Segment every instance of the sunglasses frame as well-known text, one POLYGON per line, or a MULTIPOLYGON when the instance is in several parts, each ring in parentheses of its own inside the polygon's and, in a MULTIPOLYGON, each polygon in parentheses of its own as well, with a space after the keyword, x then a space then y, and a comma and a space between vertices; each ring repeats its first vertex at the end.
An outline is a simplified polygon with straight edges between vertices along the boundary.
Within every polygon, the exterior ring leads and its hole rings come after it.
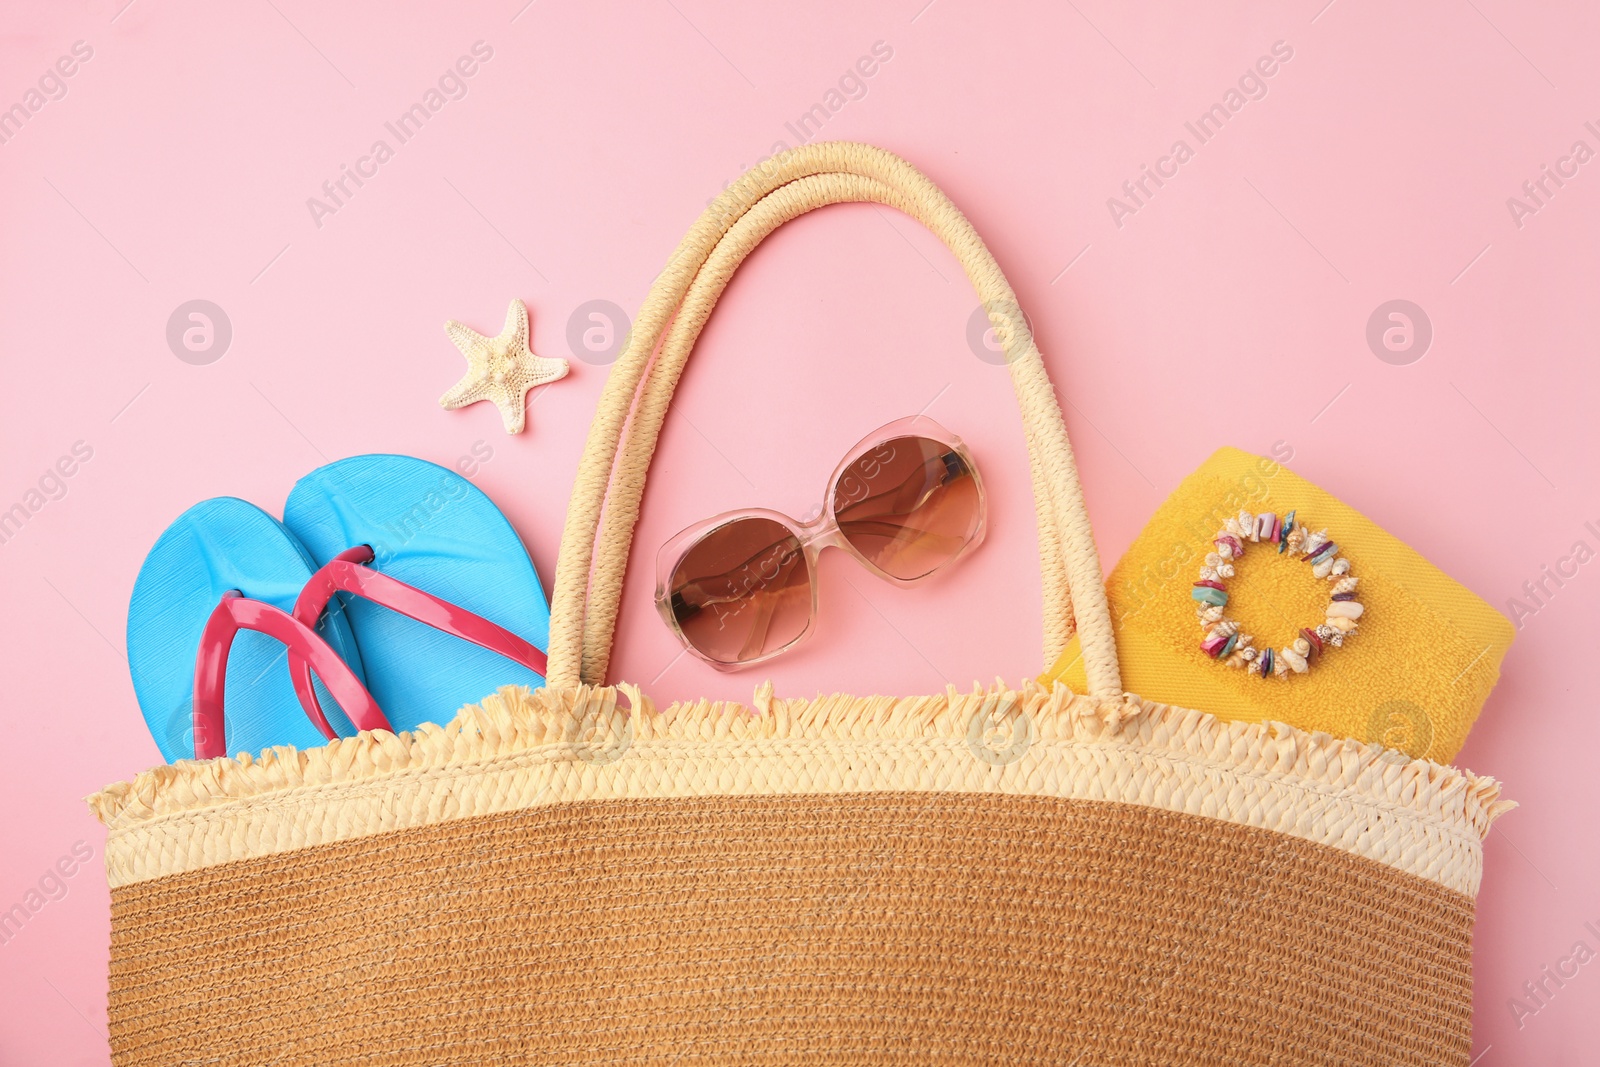
POLYGON ((816 632, 819 600, 818 560, 824 548, 840 547, 873 574, 899 586, 916 586, 969 554, 984 541, 987 523, 987 494, 975 460, 962 439, 926 415, 916 415, 895 420, 871 432, 848 451, 829 477, 822 509, 815 519, 806 522, 770 509, 748 508, 724 512, 684 529, 664 543, 658 553, 655 599, 658 612, 687 652, 720 671, 733 672, 766 662, 797 647, 816 632), (709 534, 733 522, 752 518, 770 520, 786 528, 799 542, 807 565, 810 590, 810 610, 804 629, 786 644, 753 658, 729 663, 711 658, 694 645, 682 629, 672 609, 672 577, 692 547, 709 534), (925 438, 959 455, 971 475, 977 494, 977 519, 972 533, 952 555, 922 575, 903 579, 887 572, 867 559, 844 535, 835 515, 834 493, 845 473, 864 457, 893 440, 906 437, 925 438))

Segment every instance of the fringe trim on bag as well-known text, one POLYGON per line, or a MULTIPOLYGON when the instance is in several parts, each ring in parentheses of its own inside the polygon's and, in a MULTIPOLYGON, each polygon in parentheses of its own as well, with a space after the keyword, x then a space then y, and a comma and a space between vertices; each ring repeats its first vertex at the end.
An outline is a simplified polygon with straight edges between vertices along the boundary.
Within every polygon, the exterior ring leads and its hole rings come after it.
POLYGON ((1014 691, 998 681, 994 688, 911 697, 859 697, 837 694, 809 699, 776 699, 769 681, 758 688, 751 706, 725 701, 678 703, 659 713, 634 685, 556 690, 506 686, 477 705, 465 706, 447 726, 429 724, 399 735, 377 730, 302 751, 285 745, 260 753, 158 766, 85 799, 98 818, 113 830, 246 798, 489 761, 540 746, 566 744, 601 753, 619 737, 634 745, 653 741, 970 739, 986 724, 1022 717, 1038 743, 1066 741, 1119 746, 1147 758, 1169 758, 1246 776, 1288 782, 1458 828, 1469 825, 1481 841, 1496 818, 1517 805, 1501 799, 1498 781, 1371 744, 1301 731, 1285 724, 1225 722, 1203 712, 1143 701, 1131 693, 1119 702, 1098 703, 1057 683, 1051 690, 1033 681, 1014 691), (619 692, 639 714, 631 714, 617 702, 619 692))

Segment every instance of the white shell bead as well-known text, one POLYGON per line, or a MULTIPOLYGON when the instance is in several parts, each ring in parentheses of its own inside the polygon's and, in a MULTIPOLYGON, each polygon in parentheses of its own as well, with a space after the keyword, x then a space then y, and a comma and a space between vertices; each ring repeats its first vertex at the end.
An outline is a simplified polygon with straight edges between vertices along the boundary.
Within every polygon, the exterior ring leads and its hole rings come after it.
POLYGON ((1364 611, 1363 606, 1357 601, 1336 601, 1331 603, 1326 610, 1325 615, 1329 618, 1344 618, 1352 620, 1360 618, 1364 611))

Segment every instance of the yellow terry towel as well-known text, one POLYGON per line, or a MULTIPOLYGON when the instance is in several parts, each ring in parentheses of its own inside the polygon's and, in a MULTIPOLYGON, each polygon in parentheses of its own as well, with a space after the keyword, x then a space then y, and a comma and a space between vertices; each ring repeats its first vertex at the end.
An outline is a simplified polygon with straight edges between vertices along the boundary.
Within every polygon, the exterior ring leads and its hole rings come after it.
MULTIPOLYGON (((1510 620, 1351 507, 1269 459, 1224 447, 1171 493, 1111 573, 1107 584, 1125 688, 1150 700, 1186 706, 1238 721, 1281 721, 1303 729, 1370 741, 1445 764, 1456 756, 1494 683, 1514 633, 1510 620), (1190 590, 1219 530, 1241 511, 1282 515, 1296 510, 1298 523, 1313 531, 1326 530, 1359 579, 1360 628, 1339 647, 1327 647, 1306 673, 1264 678, 1214 659, 1200 648, 1203 635, 1190 590)), ((1227 613, 1261 650, 1291 645, 1302 627, 1317 628, 1329 601, 1329 582, 1315 578, 1308 564, 1265 543, 1248 543, 1227 580, 1227 613)), ((1086 685, 1076 637, 1043 679, 1060 679, 1080 693, 1086 685)))

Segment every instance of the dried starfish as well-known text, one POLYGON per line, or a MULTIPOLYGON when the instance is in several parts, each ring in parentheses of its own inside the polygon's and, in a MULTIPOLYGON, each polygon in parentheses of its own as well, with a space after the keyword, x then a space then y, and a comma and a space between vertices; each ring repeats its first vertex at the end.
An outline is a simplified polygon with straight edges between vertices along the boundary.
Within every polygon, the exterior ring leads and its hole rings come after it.
POLYGON ((537 356, 529 346, 528 310, 520 299, 512 299, 503 328, 498 336, 487 337, 456 321, 447 321, 445 328, 452 341, 467 360, 469 368, 465 376, 439 400, 441 407, 451 410, 489 399, 499 408, 507 434, 519 434, 525 426, 526 395, 531 389, 556 381, 567 375, 569 368, 567 360, 537 356))

